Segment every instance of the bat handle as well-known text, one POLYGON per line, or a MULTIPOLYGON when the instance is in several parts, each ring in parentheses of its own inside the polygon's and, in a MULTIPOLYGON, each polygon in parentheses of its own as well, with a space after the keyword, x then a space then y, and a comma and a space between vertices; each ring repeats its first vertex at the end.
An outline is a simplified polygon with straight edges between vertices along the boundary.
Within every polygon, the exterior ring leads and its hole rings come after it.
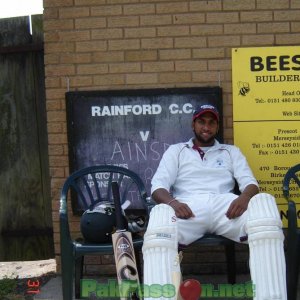
POLYGON ((117 231, 123 231, 127 230, 124 220, 122 212, 121 204, 120 200, 120 196, 119 187, 118 183, 114 181, 113 183, 112 181, 112 190, 115 208, 116 220, 116 227, 117 231))

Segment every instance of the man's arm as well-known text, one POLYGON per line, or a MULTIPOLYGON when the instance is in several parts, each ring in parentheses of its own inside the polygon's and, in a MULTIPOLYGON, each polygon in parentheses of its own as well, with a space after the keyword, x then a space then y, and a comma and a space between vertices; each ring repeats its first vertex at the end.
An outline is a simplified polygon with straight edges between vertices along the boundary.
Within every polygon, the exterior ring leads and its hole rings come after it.
POLYGON ((240 216, 247 210, 248 204, 251 198, 255 195, 259 193, 259 188, 254 184, 249 184, 239 196, 233 201, 229 207, 229 208, 226 213, 226 215, 229 219, 233 219, 240 216))
POLYGON ((156 202, 160 204, 161 203, 169 205, 174 209, 175 213, 178 218, 187 219, 188 219, 195 216, 194 215, 190 208, 187 204, 179 202, 179 201, 171 197, 170 193, 165 189, 161 188, 159 188, 152 193, 152 197, 155 201, 156 202))

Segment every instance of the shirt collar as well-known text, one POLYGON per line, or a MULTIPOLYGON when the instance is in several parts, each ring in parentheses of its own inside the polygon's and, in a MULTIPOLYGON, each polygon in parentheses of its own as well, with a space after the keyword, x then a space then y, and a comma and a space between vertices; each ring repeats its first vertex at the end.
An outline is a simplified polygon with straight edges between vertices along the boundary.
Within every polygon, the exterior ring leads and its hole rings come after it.
MULTIPOLYGON (((194 147, 193 138, 192 138, 185 144, 187 145, 191 148, 196 149, 198 148, 195 146, 194 147)), ((213 149, 217 148, 217 149, 219 148, 221 144, 215 139, 215 142, 213 146, 212 147, 213 149)))

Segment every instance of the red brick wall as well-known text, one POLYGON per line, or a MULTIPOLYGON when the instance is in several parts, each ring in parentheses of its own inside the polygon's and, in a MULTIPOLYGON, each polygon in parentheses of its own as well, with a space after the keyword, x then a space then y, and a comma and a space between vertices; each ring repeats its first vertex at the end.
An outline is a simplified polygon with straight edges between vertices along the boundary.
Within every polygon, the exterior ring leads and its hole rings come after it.
MULTIPOLYGON (((55 250, 58 260, 60 252, 58 215, 59 193, 65 178, 69 175, 65 106, 65 94, 66 90, 93 90, 213 86, 219 85, 223 88, 224 132, 225 142, 233 143, 231 67, 231 47, 242 47, 296 45, 300 43, 300 0, 211 0, 207 1, 165 0, 44 0, 44 28, 46 88, 50 169, 54 232, 55 236, 55 250)), ((79 235, 78 218, 71 217, 72 232, 79 235)))

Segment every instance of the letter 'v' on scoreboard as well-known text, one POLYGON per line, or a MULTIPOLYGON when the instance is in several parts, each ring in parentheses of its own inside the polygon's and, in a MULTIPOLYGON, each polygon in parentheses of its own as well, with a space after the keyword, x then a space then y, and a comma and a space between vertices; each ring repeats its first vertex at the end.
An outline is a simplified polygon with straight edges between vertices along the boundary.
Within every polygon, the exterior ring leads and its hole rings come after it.
MULTIPOLYGON (((289 168, 300 163, 300 46, 237 48, 232 49, 232 77, 234 142, 246 156, 260 186, 260 191, 272 194, 276 199, 284 226, 287 227, 287 205, 282 192, 282 184, 283 178, 289 168)), ((290 194, 292 198, 297 204, 297 211, 299 217, 300 202, 300 190, 296 184, 292 184, 290 194)), ((300 222, 298 216, 298 227, 300 222)))

